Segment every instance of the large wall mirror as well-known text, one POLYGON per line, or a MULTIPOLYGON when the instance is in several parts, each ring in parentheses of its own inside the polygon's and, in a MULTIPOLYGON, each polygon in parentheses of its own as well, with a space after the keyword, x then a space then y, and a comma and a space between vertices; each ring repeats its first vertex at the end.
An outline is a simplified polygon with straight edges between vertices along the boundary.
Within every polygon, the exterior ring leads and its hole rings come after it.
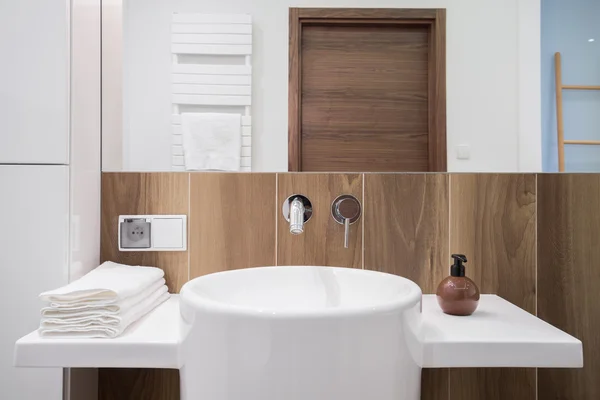
MULTIPOLYGON (((496 171, 501 172, 542 171, 543 153, 556 153, 556 140, 542 140, 541 65, 540 48, 542 16, 540 0, 522 0, 508 4, 490 0, 473 3, 465 0, 444 1, 286 0, 104 0, 102 8, 102 101, 103 171, 237 170, 258 172, 303 171, 496 171), (229 157, 232 151, 240 157, 229 157)), ((556 138, 556 130, 547 134, 556 138)))

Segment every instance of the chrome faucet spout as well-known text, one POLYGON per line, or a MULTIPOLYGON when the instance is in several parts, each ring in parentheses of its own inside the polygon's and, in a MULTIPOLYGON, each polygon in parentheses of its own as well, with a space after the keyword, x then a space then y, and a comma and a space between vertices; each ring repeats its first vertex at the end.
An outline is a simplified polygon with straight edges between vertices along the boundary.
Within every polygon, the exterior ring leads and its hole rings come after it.
POLYGON ((301 235, 304 231, 304 226, 310 219, 312 215, 312 205, 310 201, 306 196, 299 194, 294 194, 285 199, 282 206, 283 217, 289 224, 290 233, 294 235, 301 235))
POLYGON ((290 208, 289 220, 290 226, 290 233, 297 235, 302 234, 304 230, 304 221, 305 207, 302 200, 298 197, 296 197, 291 201, 290 208))

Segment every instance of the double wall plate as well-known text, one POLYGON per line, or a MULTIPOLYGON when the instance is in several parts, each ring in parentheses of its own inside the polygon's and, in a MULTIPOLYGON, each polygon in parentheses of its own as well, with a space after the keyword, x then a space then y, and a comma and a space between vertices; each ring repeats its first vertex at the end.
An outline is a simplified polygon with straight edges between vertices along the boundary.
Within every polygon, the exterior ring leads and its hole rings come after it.
POLYGON ((183 251, 187 250, 187 215, 121 215, 118 221, 118 242, 120 251, 183 251))

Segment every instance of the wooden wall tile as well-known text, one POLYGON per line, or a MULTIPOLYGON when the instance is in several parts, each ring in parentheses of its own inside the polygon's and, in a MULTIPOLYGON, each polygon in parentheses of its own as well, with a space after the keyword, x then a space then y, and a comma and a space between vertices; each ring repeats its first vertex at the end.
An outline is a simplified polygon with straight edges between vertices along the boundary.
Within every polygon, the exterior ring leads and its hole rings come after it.
POLYGON ((421 400, 450 400, 449 393, 449 369, 422 369, 421 396, 421 400))
POLYGON ((189 189, 188 185, 189 177, 188 173, 102 173, 101 224, 101 260, 117 262, 134 265, 156 266, 164 270, 167 283, 170 292, 177 293, 188 279, 188 252, 119 252, 118 247, 118 215, 170 214, 179 214, 188 215, 188 209, 189 189))
POLYGON ((600 323, 598 307, 600 303, 600 247, 598 243, 600 236, 600 174, 540 174, 538 178, 538 311, 539 317, 583 341, 584 369, 538 369, 538 387, 539 399, 589 400, 600 399, 600 323))
POLYGON ((468 276, 475 281, 483 293, 495 293, 535 315, 535 268, 536 178, 534 174, 452 174, 450 178, 450 220, 451 253, 465 253, 469 260, 466 266, 468 276))
POLYGON ((362 174, 317 174, 285 173, 278 175, 277 216, 278 226, 278 265, 318 265, 362 268, 362 227, 364 215, 355 223, 351 225, 350 243, 348 249, 344 249, 344 227, 336 222, 331 215, 331 204, 336 197, 343 194, 350 194, 356 197, 363 205, 362 190, 362 174), (293 194, 303 194, 309 198, 313 207, 313 213, 312 217, 305 226, 305 232, 300 235, 292 235, 289 231, 289 224, 283 216, 281 209, 284 199, 293 194))
POLYGON ((275 220, 276 174, 262 173, 191 173, 190 220, 190 277, 192 278, 214 272, 250 267, 275 265, 275 220))
POLYGON ((420 286, 424 293, 435 293, 437 286, 448 273, 449 260, 448 243, 448 202, 447 175, 441 174, 365 174, 365 268, 399 275, 412 280, 420 286))
MULTIPOLYGON (((177 293, 188 279, 188 252, 118 252, 118 215, 170 214, 181 214, 188 215, 189 177, 188 173, 102 173, 101 224, 101 260, 119 262, 127 264, 156 266, 164 270, 169 292, 177 293)), ((147 369, 99 369, 99 400, 127 400, 136 399, 159 400, 179 400, 179 370, 147 369)))
POLYGON ((171 369, 148 369, 110 368, 110 369, 99 369, 99 391, 98 396, 99 400, 180 400, 180 384, 179 371, 171 369))
MULTIPOLYGON (((535 375, 535 369, 515 368, 467 368, 463 369, 450 369, 450 400, 536 400, 535 375)), ((540 400, 549 399, 552 397, 539 397, 540 400)))
MULTIPOLYGON (((464 253, 468 256, 467 275, 476 282, 482 293, 492 293, 497 294, 518 306, 534 314, 536 309, 535 251, 536 235, 536 178, 534 174, 451 174, 450 179, 450 249, 452 253, 464 253)), ((450 373, 450 400, 496 399, 500 400, 535 399, 535 369, 452 369, 450 373)))
MULTIPOLYGON (((365 268, 399 275, 412 280, 420 286, 424 293, 435 293, 438 284, 448 273, 449 260, 448 201, 448 179, 446 174, 365 174, 365 268)), ((422 376, 422 400, 448 400, 448 369, 424 369, 422 376)))

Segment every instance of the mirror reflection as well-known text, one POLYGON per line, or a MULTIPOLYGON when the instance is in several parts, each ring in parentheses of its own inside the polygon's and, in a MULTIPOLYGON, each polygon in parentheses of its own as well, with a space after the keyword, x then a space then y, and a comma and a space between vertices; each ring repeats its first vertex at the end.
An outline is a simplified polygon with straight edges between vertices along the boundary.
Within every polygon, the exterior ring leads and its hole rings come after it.
POLYGON ((600 113, 594 112, 600 105, 600 28, 590 16, 598 14, 600 5, 592 0, 570 2, 525 0, 509 5, 487 0, 474 4, 465 0, 429 2, 425 5, 404 1, 391 7, 385 0, 345 2, 330 0, 322 4, 267 0, 224 0, 220 2, 179 0, 161 1, 123 0, 103 7, 103 171, 388 171, 392 172, 457 171, 482 172, 599 171, 600 113))

